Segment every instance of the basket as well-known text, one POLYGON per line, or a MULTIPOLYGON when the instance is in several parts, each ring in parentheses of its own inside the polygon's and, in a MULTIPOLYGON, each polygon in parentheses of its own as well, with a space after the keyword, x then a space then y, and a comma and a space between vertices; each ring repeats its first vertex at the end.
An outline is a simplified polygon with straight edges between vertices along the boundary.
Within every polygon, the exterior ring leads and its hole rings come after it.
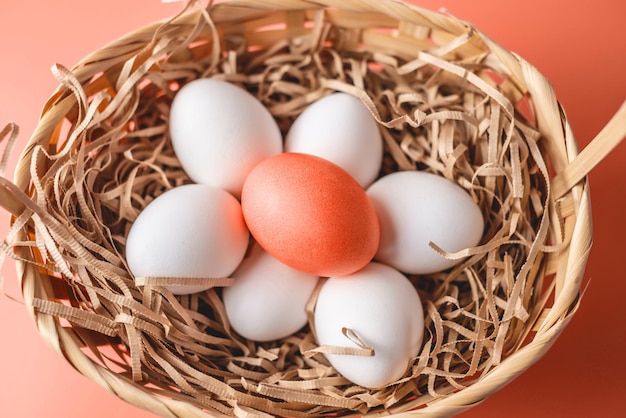
MULTIPOLYGON (((447 416, 462 412, 505 385, 543 356, 578 309, 581 282, 593 236, 586 174, 625 136, 626 106, 580 155, 566 116, 549 83, 532 65, 498 45, 471 25, 453 17, 395 1, 235 0, 205 7, 191 1, 179 16, 136 30, 84 58, 71 70, 55 66, 59 86, 45 105, 39 124, 20 156, 13 183, 1 177, 0 204, 13 215, 4 251, 15 260, 26 306, 47 343, 85 376, 128 402, 165 417, 216 416, 341 416, 414 415, 447 416), (137 286, 123 258, 127 230, 143 207, 166 190, 190 182, 174 155, 167 133, 167 115, 172 98, 184 83, 200 77, 220 78, 242 86, 261 100, 274 116, 284 134, 305 106, 335 90, 359 97, 378 122, 386 145, 382 174, 400 170, 424 170, 444 176, 467 190, 484 212, 488 225, 481 245, 453 254, 433 245, 444 257, 463 259, 459 265, 444 273, 411 278, 424 303, 426 330, 424 346, 401 380, 374 391, 348 383, 315 350, 316 344, 309 327, 281 341, 262 344, 244 340, 230 329, 217 288, 197 295, 173 297, 158 280, 137 286)), ((13 139, 14 127, 8 126, 0 136, 13 139)))

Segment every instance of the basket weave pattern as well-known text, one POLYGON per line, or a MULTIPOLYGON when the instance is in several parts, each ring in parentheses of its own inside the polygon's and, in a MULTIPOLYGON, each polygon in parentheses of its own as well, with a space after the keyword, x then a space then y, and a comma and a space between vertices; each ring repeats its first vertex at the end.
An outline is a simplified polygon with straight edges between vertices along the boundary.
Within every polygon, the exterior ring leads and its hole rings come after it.
POLYGON ((591 244, 590 204, 585 180, 573 185, 554 180, 577 156, 577 148, 566 118, 548 81, 531 65, 499 46, 475 28, 453 17, 393 1, 233 1, 183 13, 172 20, 142 28, 89 55, 71 70, 56 66, 60 86, 46 104, 39 125, 19 159, 14 184, 2 179, 1 204, 14 214, 5 251, 16 260, 26 303, 48 344, 86 376, 131 403, 163 416, 250 415, 318 416, 379 413, 449 415, 463 411, 501 387, 539 359, 552 344, 576 310, 583 271, 591 244), (411 278, 424 302, 426 322, 425 344, 420 355, 412 361, 404 378, 382 389, 369 390, 350 384, 332 369, 321 354, 311 354, 316 344, 308 328, 279 342, 260 344, 242 339, 230 329, 217 288, 198 295, 175 297, 156 282, 137 286, 124 261, 125 235, 141 209, 165 190, 190 182, 173 153, 166 128, 170 102, 182 84, 200 77, 219 77, 248 89, 272 112, 284 134, 305 106, 335 90, 359 96, 379 123, 385 142, 384 172, 421 169, 442 175, 465 188, 483 210, 487 226, 481 245, 453 255, 433 245, 444 256, 464 260, 446 273, 411 278))

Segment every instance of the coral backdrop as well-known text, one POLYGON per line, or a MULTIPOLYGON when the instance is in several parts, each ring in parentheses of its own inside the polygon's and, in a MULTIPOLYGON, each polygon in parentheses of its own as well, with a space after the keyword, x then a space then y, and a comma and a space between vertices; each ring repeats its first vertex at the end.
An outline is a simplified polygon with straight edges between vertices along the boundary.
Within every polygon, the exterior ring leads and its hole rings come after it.
MULTIPOLYGON (((546 356, 511 384, 461 416, 466 417, 551 417, 624 416, 626 409, 626 321, 623 308, 626 289, 624 242, 626 235, 626 147, 624 143, 590 175, 594 228, 594 244, 583 283, 585 293, 578 313, 546 356)), ((565 109, 581 148, 601 129, 626 97, 626 35, 623 31, 626 3, 616 0, 545 1, 535 0, 512 2, 489 0, 414 0, 414 4, 433 9, 444 8, 453 15, 468 21, 505 47, 517 53, 532 63, 553 82, 557 95, 565 109)), ((48 69, 57 62, 69 67, 90 52, 136 28, 171 15, 180 9, 181 3, 165 4, 158 0, 111 0, 96 2, 61 0, 42 2, 3 0, 0 6, 0 126, 13 119, 21 128, 18 150, 34 129, 41 108, 57 84, 48 69)), ((76 372, 44 344, 24 306, 4 296, 0 296, 0 415, 13 418, 49 417, 53 418, 148 417, 152 415, 122 401, 76 372)), ((20 299, 13 262, 9 260, 3 268, 6 294, 20 299)), ((5 237, 7 214, 1 213, 0 236, 5 237)), ((11 172, 17 156, 17 151, 12 158, 11 172)))

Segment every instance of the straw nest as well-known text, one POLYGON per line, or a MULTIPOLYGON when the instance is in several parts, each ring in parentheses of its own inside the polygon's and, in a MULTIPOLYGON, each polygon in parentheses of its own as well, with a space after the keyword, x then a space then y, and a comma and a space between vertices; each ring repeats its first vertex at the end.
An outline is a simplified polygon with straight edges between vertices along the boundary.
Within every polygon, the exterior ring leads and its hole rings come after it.
MULTIPOLYGON (((249 1, 239 0, 203 7, 193 4, 171 20, 142 28, 94 52, 70 70, 55 66, 60 86, 47 102, 37 128, 20 157, 13 183, 2 179, 0 201, 13 215, 4 249, 16 262, 26 304, 46 341, 84 375, 125 400, 163 416, 235 415, 336 416, 372 414, 449 415, 463 411, 506 384, 543 355, 566 325, 577 306, 582 275, 591 243, 590 209, 585 176, 565 176, 578 151, 565 116, 548 81, 533 66, 499 46, 470 25, 455 18, 394 1, 249 1), (467 190, 483 212, 487 224, 480 246, 444 256, 464 259, 456 268, 439 274, 411 277, 424 303, 426 331, 422 353, 411 362, 404 379, 374 391, 350 384, 331 368, 322 355, 304 356, 315 344, 308 327, 283 341, 262 344, 244 340, 230 330, 218 288, 197 295, 175 297, 156 283, 137 287, 124 260, 125 236, 143 206, 168 189, 190 182, 172 151, 167 129, 169 105, 180 86, 199 77, 218 77, 248 89, 272 112, 284 134, 296 116, 310 103, 336 90, 360 97, 378 121, 386 145, 382 174, 397 170, 424 170, 446 177, 467 190)), ((10 126, 2 135, 11 136, 10 126)))

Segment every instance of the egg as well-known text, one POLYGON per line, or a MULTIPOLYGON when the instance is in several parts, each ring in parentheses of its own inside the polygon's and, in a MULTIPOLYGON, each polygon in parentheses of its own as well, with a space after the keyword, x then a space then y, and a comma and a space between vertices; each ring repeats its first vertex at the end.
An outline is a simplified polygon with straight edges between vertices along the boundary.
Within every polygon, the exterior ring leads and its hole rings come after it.
MULTIPOLYGON (((244 257, 249 241, 249 232, 244 222, 239 201, 232 195, 221 189, 206 185, 196 184, 188 184, 171 189, 158 196, 141 211, 128 232, 126 243, 126 258, 130 271, 136 277, 226 278, 235 270, 244 257)), ((173 294, 187 294, 203 291, 211 287, 207 279, 207 285, 187 286, 166 286, 173 294)))
POLYGON ((341 329, 347 328, 356 335, 362 345, 373 348, 374 356, 363 356, 351 354, 324 354, 331 365, 344 377, 354 383, 369 388, 381 388, 398 380, 405 374, 411 360, 418 356, 422 343, 424 331, 424 315, 421 300, 415 288, 405 276, 393 268, 373 261, 357 273, 341 278, 331 277, 322 286, 316 301, 314 315, 314 329, 318 343, 323 346, 358 348, 360 345, 345 337, 341 329))
POLYGON ((184 85, 177 93, 171 105, 169 117, 169 130, 174 151, 184 170, 194 182, 222 188, 239 198, 244 180, 251 169, 259 162, 268 157, 282 152, 282 135, 273 117, 260 101, 243 89, 226 81, 205 78, 192 81, 184 85))
POLYGON ((378 261, 388 264, 403 272, 413 274, 430 274, 448 269, 462 260, 447 260, 428 245, 430 241, 449 253, 477 245, 482 238, 484 222, 481 210, 468 193, 458 185, 443 177, 431 173, 418 171, 402 171, 392 173, 380 178, 367 189, 367 194, 375 207, 380 224, 380 244, 375 257, 378 261))
POLYGON ((365 266, 375 254, 379 241, 379 228, 375 210, 362 187, 344 170, 325 159, 311 155, 296 153, 283 153, 265 160, 256 166, 250 173, 244 184, 241 201, 244 218, 253 236, 262 247, 280 261, 296 269, 318 276, 347 275, 365 266))
POLYGON ((233 274, 234 284, 223 289, 223 301, 229 322, 234 330, 246 339, 257 341, 269 341, 284 338, 303 328, 307 323, 306 305, 319 280, 319 277, 298 271, 282 263, 266 252, 259 245, 254 245, 249 254, 233 274))
POLYGON ((383 143, 380 131, 377 123, 368 109, 357 97, 344 93, 333 93, 314 102, 305 109, 294 121, 285 138, 285 151, 311 154, 327 159, 341 167, 354 177, 363 188, 368 187, 377 177, 381 168, 383 153, 383 143))

